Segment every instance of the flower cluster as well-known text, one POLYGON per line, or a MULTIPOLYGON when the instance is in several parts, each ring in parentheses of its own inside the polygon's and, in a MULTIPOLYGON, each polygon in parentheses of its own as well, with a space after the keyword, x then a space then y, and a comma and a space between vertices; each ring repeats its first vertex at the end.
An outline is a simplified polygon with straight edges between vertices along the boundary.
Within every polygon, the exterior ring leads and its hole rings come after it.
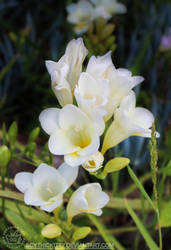
MULTIPOLYGON (((64 163, 57 169, 43 163, 37 168, 33 174, 24 172, 16 174, 15 183, 17 188, 24 193, 25 204, 38 206, 49 213, 62 204, 63 195, 66 191, 73 183, 77 177, 79 164, 89 172, 96 172, 103 167, 104 155, 108 149, 115 146, 129 136, 135 136, 150 137, 152 124, 154 120, 153 114, 149 111, 143 108, 137 108, 135 94, 132 89, 144 79, 140 76, 133 76, 129 70, 125 69, 116 69, 112 61, 110 52, 103 56, 99 57, 92 56, 90 59, 84 72, 82 70, 83 62, 88 52, 83 43, 83 39, 79 38, 69 42, 64 55, 58 62, 46 61, 46 66, 51 78, 52 89, 58 100, 62 108, 49 108, 42 111, 39 118, 42 127, 49 136, 48 146, 51 153, 55 155, 64 155, 64 163), (104 139, 101 146, 100 138, 103 134, 104 139)), ((73 193, 68 203, 67 209, 68 219, 76 215, 83 212, 101 215, 103 207, 108 203, 109 199, 108 195, 102 191, 100 184, 96 183, 92 183, 81 186, 73 193)))
POLYGON ((101 17, 107 20, 111 18, 113 14, 122 14, 126 12, 126 7, 121 3, 117 2, 117 0, 89 0, 91 1, 84 0, 80 0, 77 4, 73 3, 67 6, 68 18, 67 18, 70 23, 74 24, 74 29, 76 33, 77 34, 81 34, 87 31, 90 23, 96 19, 100 17, 101 17))

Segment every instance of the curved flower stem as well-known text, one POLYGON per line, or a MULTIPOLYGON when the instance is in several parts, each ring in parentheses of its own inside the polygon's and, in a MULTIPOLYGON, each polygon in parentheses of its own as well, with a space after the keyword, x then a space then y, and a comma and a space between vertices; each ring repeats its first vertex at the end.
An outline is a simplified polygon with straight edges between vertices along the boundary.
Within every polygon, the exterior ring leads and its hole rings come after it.
POLYGON ((21 158, 14 156, 13 155, 12 159, 15 160, 28 164, 30 164, 36 167, 39 165, 31 161, 21 158))

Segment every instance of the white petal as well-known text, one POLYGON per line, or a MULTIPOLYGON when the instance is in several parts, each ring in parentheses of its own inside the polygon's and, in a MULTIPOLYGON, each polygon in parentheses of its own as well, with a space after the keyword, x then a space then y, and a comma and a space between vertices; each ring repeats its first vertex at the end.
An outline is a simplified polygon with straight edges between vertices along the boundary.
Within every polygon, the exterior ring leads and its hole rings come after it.
POLYGON ((50 137, 48 143, 49 149, 52 154, 58 155, 62 155, 72 153, 78 150, 79 147, 76 146, 72 144, 72 143, 67 136, 64 130, 60 129, 58 130, 56 130, 50 137))
POLYGON ((48 165, 43 163, 34 171, 33 176, 33 184, 36 188, 42 185, 46 185, 49 182, 56 182, 57 185, 58 183, 61 185, 58 185, 58 192, 62 192, 62 191, 67 189, 67 184, 65 180, 61 174, 53 167, 49 166, 48 165))
POLYGON ((99 136, 95 134, 92 140, 90 145, 86 147, 79 151, 79 154, 82 156, 89 156, 93 154, 98 151, 98 149, 100 145, 100 140, 99 136))
POLYGON ((60 110, 56 108, 49 108, 44 110, 40 113, 39 118, 39 120, 41 124, 42 127, 47 134, 51 135, 55 130, 55 129, 59 128, 58 121, 59 116, 59 112, 60 110))
POLYGON ((44 202, 44 201, 41 196, 37 191, 35 188, 31 187, 32 188, 27 189, 24 195, 24 200, 27 205, 39 206, 43 204, 44 202))
POLYGON ((14 179, 15 187, 16 185, 17 189, 23 193, 29 188, 32 186, 32 178, 33 174, 31 173, 25 172, 21 172, 17 174, 16 175, 14 179))
POLYGON ((132 88, 133 88, 139 84, 144 81, 144 78, 140 76, 134 76, 132 77, 131 78, 132 84, 132 88))
POLYGON ((89 212, 92 214, 96 215, 97 216, 101 216, 103 212, 102 211, 101 209, 98 209, 93 212, 89 212))
POLYGON ((93 209, 99 209, 103 207, 107 204, 109 200, 109 196, 104 192, 103 192, 101 187, 99 183, 91 183, 89 187, 86 192, 86 195, 90 209, 93 208, 91 209, 95 208, 93 209))
POLYGON ((135 91, 130 91, 129 95, 126 96, 122 101, 120 105, 120 108, 118 110, 119 113, 122 108, 123 112, 125 110, 129 111, 130 110, 134 108, 135 108, 136 102, 136 96, 134 92, 135 91))
POLYGON ((50 60, 46 60, 48 61, 45 61, 45 64, 49 74, 51 75, 53 72, 54 71, 58 69, 58 64, 55 62, 50 60))
POLYGON ((64 156, 64 159, 66 163, 72 167, 74 167, 74 168, 80 165, 86 161, 87 160, 87 156, 81 156, 76 152, 77 153, 68 154, 64 156))
POLYGON ((133 112, 132 113, 130 119, 131 117, 132 122, 141 127, 145 129, 147 129, 151 127, 152 127, 152 123, 154 122, 154 117, 152 113, 148 110, 144 108, 135 108, 133 112))
POLYGON ((116 71, 116 70, 113 64, 111 57, 111 51, 110 51, 103 56, 99 56, 97 57, 93 56, 91 57, 87 66, 86 72, 90 74, 94 77, 97 78, 102 77, 106 78, 110 70, 112 70, 116 71))
POLYGON ((58 169, 57 169, 66 181, 68 185, 69 188, 72 185, 76 179, 78 175, 78 170, 80 169, 76 166, 77 167, 72 167, 65 163, 62 163, 58 169))
POLYGON ((85 185, 83 186, 82 186, 75 191, 72 195, 68 203, 67 208, 67 215, 70 217, 72 217, 78 214, 83 212, 83 210, 87 210, 88 208, 88 204, 84 196, 86 189, 85 185))
POLYGON ((131 77, 132 75, 131 71, 127 70, 129 69, 122 68, 118 68, 117 71, 119 74, 119 75, 127 77, 131 77))
POLYGON ((116 11, 114 12, 121 14, 123 14, 127 12, 127 10, 126 6, 121 3, 117 3, 115 7, 116 7, 116 11))
POLYGON ((86 114, 80 109, 73 105, 66 105, 61 111, 60 113, 59 120, 60 127, 63 129, 68 129, 77 126, 79 128, 81 128, 85 126, 85 124, 89 124, 90 122, 86 114))
POLYGON ((56 197, 55 197, 50 200, 54 199, 54 202, 52 204, 48 202, 42 205, 41 206, 40 208, 45 211, 47 212, 51 212, 62 204, 63 200, 62 194, 58 195, 58 196, 57 200, 56 197))

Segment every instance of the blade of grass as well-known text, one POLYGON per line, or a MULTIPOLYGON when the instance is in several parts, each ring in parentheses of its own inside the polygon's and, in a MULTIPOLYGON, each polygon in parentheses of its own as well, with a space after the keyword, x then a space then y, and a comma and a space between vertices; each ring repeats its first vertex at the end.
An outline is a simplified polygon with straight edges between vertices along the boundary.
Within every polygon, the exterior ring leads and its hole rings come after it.
POLYGON ((147 244, 150 249, 151 250, 159 250, 159 248, 154 241, 148 232, 143 224, 133 210, 129 205, 126 199, 125 200, 125 204, 130 215, 134 221, 137 226, 137 227, 147 244))
POLYGON ((145 190, 141 183, 138 179, 137 177, 131 168, 128 166, 127 169, 128 167, 128 172, 130 176, 137 186, 141 192, 143 196, 147 199, 149 203, 156 212, 156 207, 150 197, 145 190))
POLYGON ((9 198, 11 198, 19 201, 23 201, 24 203, 23 195, 20 194, 16 192, 8 191, 4 190, 0 190, 0 197, 9 198))
POLYGON ((125 249, 119 242, 116 238, 110 235, 108 235, 107 231, 106 233, 106 229, 105 226, 101 223, 99 219, 93 215, 87 214, 89 215, 87 215, 90 220, 91 220, 98 230, 101 235, 105 241, 105 242, 109 244, 109 249, 114 250, 114 249, 123 250, 125 249))
MULTIPOLYGON (((110 200, 106 206, 106 207, 116 209, 126 209, 125 204, 125 202, 123 198, 117 198, 111 197, 110 200)), ((129 204, 133 209, 137 210, 141 210, 142 208, 142 203, 140 199, 127 199, 129 204)), ((149 204, 145 199, 144 202, 144 208, 146 211, 150 211, 153 210, 149 204)))

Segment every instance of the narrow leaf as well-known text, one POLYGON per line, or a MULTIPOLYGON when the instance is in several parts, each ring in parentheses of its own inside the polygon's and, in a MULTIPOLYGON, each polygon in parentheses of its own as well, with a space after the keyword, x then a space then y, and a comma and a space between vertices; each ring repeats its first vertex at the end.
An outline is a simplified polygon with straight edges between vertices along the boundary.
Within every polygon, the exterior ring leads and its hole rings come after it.
POLYGON ((128 203, 126 199, 125 198, 125 203, 128 211, 130 215, 134 221, 137 226, 137 227, 147 244, 150 250, 159 250, 159 248, 154 241, 148 232, 143 224, 133 210, 128 203))
POLYGON ((150 197, 145 190, 141 183, 138 179, 137 177, 131 168, 128 166, 128 171, 130 176, 137 186, 141 192, 142 194, 148 201, 155 211, 156 211, 156 208, 153 202, 150 197))

